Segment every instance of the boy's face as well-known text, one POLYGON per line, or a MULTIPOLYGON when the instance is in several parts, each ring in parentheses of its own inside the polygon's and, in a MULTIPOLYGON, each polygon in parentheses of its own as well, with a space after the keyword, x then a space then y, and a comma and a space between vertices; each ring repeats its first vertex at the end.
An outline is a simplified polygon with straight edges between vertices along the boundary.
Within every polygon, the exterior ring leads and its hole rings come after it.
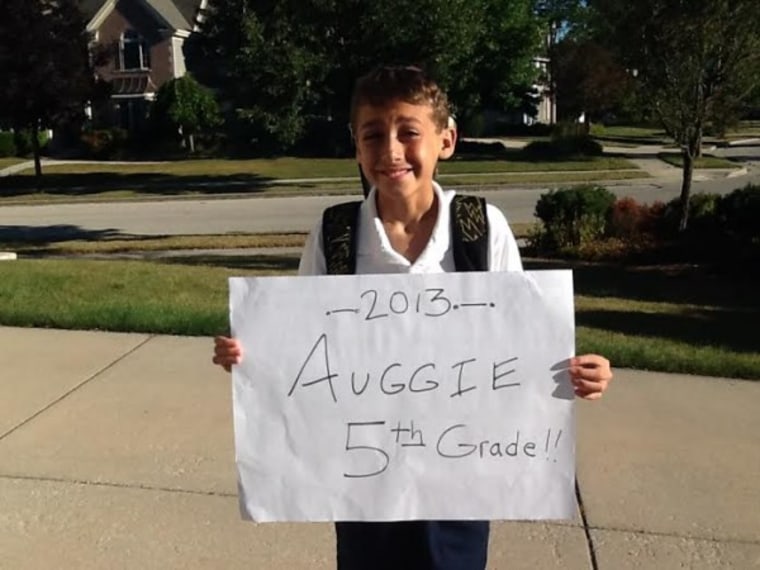
POLYGON ((434 121, 431 106, 410 104, 402 101, 393 101, 381 107, 364 104, 359 107, 356 117, 356 153, 357 159, 367 179, 386 197, 408 198, 420 193, 433 193, 432 182, 438 160, 448 158, 453 154, 456 140, 455 128, 446 128, 439 131, 434 121))

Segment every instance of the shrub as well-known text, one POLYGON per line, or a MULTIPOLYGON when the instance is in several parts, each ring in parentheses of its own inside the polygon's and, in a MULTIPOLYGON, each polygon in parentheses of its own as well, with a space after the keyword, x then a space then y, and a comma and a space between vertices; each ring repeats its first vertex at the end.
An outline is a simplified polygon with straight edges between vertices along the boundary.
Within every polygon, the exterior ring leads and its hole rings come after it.
POLYGON ((638 203, 631 197, 626 197, 615 201, 610 211, 608 225, 608 235, 617 238, 632 238, 641 232, 642 226, 642 219, 645 214, 645 206, 638 203))
POLYGON ((88 156, 101 160, 112 158, 117 152, 123 148, 128 138, 128 134, 124 129, 113 128, 115 129, 94 130, 88 131, 82 134, 81 140, 85 147, 85 151, 88 156))
POLYGON ((558 139, 569 138, 584 137, 588 135, 589 126, 584 123, 564 121, 556 124, 553 129, 553 137, 558 139))
MULTIPOLYGON (((720 197, 718 194, 706 193, 698 193, 691 196, 689 204, 689 218, 687 231, 692 237, 710 239, 714 239, 717 228, 716 210, 717 204, 720 197)), ((664 206, 657 228, 660 235, 671 238, 677 236, 681 213, 681 203, 680 198, 674 198, 664 206)))
POLYGON ((569 247, 578 247, 605 234, 610 211, 615 199, 615 195, 603 187, 591 185, 582 185, 549 192, 541 195, 536 205, 535 214, 543 223, 543 230, 536 236, 539 247, 557 251, 569 247))
POLYGON ((575 157, 602 156, 603 152, 602 146, 591 137, 584 135, 576 136, 563 136, 554 138, 550 141, 534 141, 528 144, 523 150, 523 154, 530 160, 557 160, 575 157))
MULTIPOLYGON (((17 150, 16 153, 17 156, 28 156, 33 154, 32 134, 30 130, 22 130, 14 133, 14 138, 17 150)), ((40 149, 43 149, 46 145, 48 141, 47 132, 38 132, 38 140, 40 149)))
POLYGON ((760 247, 760 186, 748 184, 744 188, 735 190, 729 194, 722 197, 718 200, 715 209, 717 221, 727 237, 741 247, 760 247))
POLYGON ((522 137, 529 136, 549 136, 553 134, 555 126, 550 124, 536 123, 528 125, 521 123, 515 124, 500 122, 495 125, 494 134, 502 136, 518 136, 522 137))
POLYGON ((16 146, 14 139, 14 134, 10 132, 0 132, 0 157, 11 157, 16 156, 17 151, 16 146))

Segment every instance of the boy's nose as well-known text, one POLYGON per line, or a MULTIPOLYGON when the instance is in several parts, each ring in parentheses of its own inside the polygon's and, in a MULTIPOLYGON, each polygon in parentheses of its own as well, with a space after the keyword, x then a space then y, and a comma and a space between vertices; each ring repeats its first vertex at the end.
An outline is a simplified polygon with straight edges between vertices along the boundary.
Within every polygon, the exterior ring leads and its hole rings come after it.
POLYGON ((392 160, 397 160, 403 157, 403 145, 394 134, 386 138, 384 148, 384 153, 386 157, 392 160))

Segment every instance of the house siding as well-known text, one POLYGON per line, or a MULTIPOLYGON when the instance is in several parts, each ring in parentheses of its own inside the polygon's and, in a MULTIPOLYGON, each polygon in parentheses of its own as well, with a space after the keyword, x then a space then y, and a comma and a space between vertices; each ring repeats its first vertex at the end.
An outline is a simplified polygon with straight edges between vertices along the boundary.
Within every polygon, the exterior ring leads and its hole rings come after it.
POLYGON ((119 70, 119 42, 123 31, 131 29, 137 31, 145 38, 150 50, 150 65, 149 76, 152 83, 158 87, 173 77, 171 50, 171 36, 163 37, 153 16, 136 3, 122 0, 115 7, 102 23, 98 31, 98 43, 109 48, 111 56, 107 64, 101 67, 97 71, 105 80, 110 81, 121 74, 140 74, 140 70, 124 71, 119 70))

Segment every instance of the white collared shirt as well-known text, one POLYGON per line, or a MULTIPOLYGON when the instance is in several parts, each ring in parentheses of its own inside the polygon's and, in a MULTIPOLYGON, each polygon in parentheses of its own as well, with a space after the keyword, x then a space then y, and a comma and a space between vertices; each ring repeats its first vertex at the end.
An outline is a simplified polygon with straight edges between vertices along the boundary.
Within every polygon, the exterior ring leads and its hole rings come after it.
MULTIPOLYGON (((376 206, 376 189, 372 190, 360 207, 357 246, 356 274, 402 273, 435 273, 455 271, 450 228, 450 204, 455 194, 452 190, 445 191, 434 181, 434 190, 439 203, 438 216, 430 240, 415 262, 411 262, 392 248, 376 206)), ((487 204, 487 215, 489 230, 489 242, 488 247, 490 271, 521 271, 522 267, 519 249, 505 217, 499 209, 487 204)), ((322 243, 322 223, 321 218, 308 237, 299 265, 299 275, 326 275, 326 265, 322 243)))

